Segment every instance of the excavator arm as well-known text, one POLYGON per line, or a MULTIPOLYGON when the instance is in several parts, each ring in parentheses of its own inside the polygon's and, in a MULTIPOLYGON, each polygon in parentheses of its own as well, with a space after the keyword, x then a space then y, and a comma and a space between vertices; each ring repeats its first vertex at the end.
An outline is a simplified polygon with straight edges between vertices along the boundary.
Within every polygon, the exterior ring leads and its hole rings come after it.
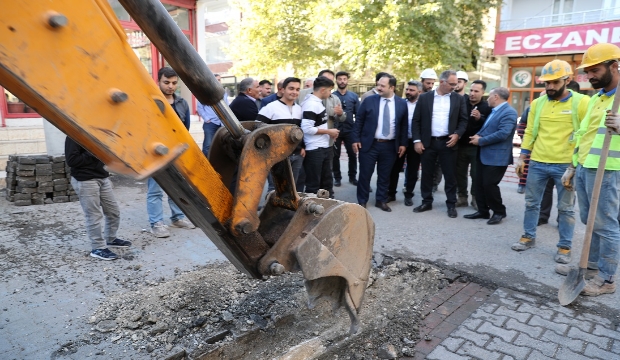
POLYGON ((323 297, 331 299, 336 306, 344 305, 352 318, 352 332, 357 328, 357 318, 368 279, 374 236, 374 223, 366 209, 354 204, 328 199, 326 193, 304 194, 296 191, 288 157, 303 137, 301 130, 294 125, 263 125, 253 122, 240 123, 222 99, 224 90, 158 0, 119 0, 200 102, 212 106, 225 125, 215 136, 208 159, 203 154, 129 45, 124 31, 106 0, 16 0, 3 5, 0 19, 0 84, 105 163, 112 172, 138 179, 152 177, 187 215, 239 270, 256 278, 299 270, 303 273, 311 301, 323 297), (257 211, 264 184, 269 172, 275 177, 276 191, 269 194, 267 205, 261 212, 257 211))

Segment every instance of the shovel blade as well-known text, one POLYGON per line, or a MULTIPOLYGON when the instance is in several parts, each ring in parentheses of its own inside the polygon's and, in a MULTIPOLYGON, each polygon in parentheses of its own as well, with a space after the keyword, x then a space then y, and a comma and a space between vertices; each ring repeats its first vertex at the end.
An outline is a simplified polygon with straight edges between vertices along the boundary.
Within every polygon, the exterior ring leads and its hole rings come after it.
POLYGON ((585 275, 586 269, 582 268, 572 268, 568 273, 566 278, 564 282, 561 286, 558 292, 558 296, 559 302, 562 306, 566 306, 573 302, 578 296, 585 287, 585 275))

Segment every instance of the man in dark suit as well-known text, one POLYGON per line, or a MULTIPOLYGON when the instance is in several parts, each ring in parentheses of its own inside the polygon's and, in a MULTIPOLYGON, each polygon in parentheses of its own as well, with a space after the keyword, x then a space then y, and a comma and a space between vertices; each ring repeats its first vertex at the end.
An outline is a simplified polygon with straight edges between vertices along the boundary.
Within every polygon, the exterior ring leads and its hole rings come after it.
POLYGON ((378 94, 367 97, 361 104, 358 110, 352 138, 354 151, 359 154, 360 169, 357 190, 358 203, 365 207, 369 197, 370 187, 370 181, 376 164, 378 176, 375 206, 390 213, 391 209, 387 204, 390 175, 393 165, 397 157, 405 155, 408 138, 407 106, 405 100, 393 94, 397 82, 394 76, 386 74, 377 81, 376 88, 378 94))
POLYGON ((503 177, 509 164, 513 163, 512 147, 513 148, 512 140, 516 127, 517 113, 507 102, 510 93, 507 88, 500 87, 492 90, 488 98, 488 103, 493 109, 486 121, 478 133, 470 137, 472 145, 478 146, 476 184, 476 200, 478 208, 477 212, 463 216, 469 219, 489 219, 490 215, 489 210, 493 210, 493 215, 486 224, 492 225, 499 224, 506 215, 506 208, 502 202, 500 189, 498 185, 503 177))
POLYGON ((258 99, 259 93, 259 85, 258 81, 251 78, 245 78, 238 84, 238 96, 230 103, 230 108, 239 121, 252 121, 256 120, 258 113, 258 108, 256 104, 256 99, 258 99))
POLYGON ((468 120, 466 103, 463 97, 453 92, 457 84, 457 76, 455 71, 451 70, 442 71, 439 79, 440 83, 437 89, 420 95, 413 117, 412 134, 415 151, 422 156, 422 173, 421 186, 422 204, 414 209, 416 213, 431 210, 433 199, 432 191, 433 185, 433 174, 438 158, 445 180, 445 191, 447 198, 446 202, 448 210, 448 217, 453 218, 457 217, 456 205, 456 166, 457 144, 459 139, 466 130, 468 120))

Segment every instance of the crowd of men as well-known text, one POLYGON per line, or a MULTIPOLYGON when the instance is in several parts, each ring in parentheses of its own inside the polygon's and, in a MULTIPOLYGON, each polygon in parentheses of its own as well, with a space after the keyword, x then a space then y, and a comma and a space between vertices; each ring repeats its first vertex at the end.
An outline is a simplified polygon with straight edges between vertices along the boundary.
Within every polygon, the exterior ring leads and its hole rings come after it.
MULTIPOLYGON (((484 101, 487 83, 480 80, 472 81, 468 95, 464 90, 469 80, 465 71, 444 70, 439 76, 431 69, 424 70, 419 79, 406 83, 405 100, 395 94, 397 79, 384 71, 376 74, 375 87, 360 97, 348 89, 349 73, 325 69, 312 80, 289 77, 278 82, 274 94, 271 81, 246 78, 239 83, 237 96, 229 106, 239 120, 261 121, 267 124, 295 124, 303 130, 303 140, 289 156, 297 191, 312 193, 325 189, 334 198, 334 188, 342 185, 340 158, 343 144, 347 154, 349 182, 357 187, 357 202, 365 208, 372 192, 371 177, 377 171, 375 206, 386 212, 392 211, 388 204, 396 200, 399 175, 405 165, 404 205, 413 206, 414 188, 420 178, 421 203, 413 209, 414 214, 432 210, 434 189, 443 176, 448 218, 457 218, 457 207, 473 206, 476 211, 463 217, 470 219, 485 219, 489 225, 499 225, 506 216, 499 185, 509 165, 513 163, 513 137, 517 124, 517 113, 507 102, 511 93, 504 87, 492 88, 484 101), (472 201, 468 196, 468 177, 472 178, 470 190, 472 201)), ((545 84, 545 93, 531 103, 520 156, 514 165, 518 174, 523 175, 526 161, 530 161, 525 192, 524 234, 511 248, 518 252, 534 247, 543 194, 550 184, 557 188, 559 235, 556 272, 568 274, 574 225, 574 206, 576 193, 582 222, 586 223, 605 135, 610 130, 614 132, 602 182, 588 261, 587 284, 582 293, 593 296, 614 292, 620 240, 620 198, 619 194, 620 170, 620 116, 609 112, 620 77, 618 66, 620 48, 611 44, 595 44, 584 53, 581 67, 597 92, 592 98, 568 88, 574 71, 566 61, 554 60, 545 65, 539 80, 545 84)), ((116 238, 119 212, 102 163, 70 139, 66 139, 66 156, 73 175, 72 183, 79 195, 86 217, 88 232, 93 248, 91 256, 107 260, 117 258, 107 247, 129 247, 130 242, 116 238), (101 220, 106 217, 105 234, 101 234, 101 220)), ((184 125, 189 127, 189 108, 185 100, 175 95, 178 77, 171 68, 162 68, 158 75, 158 85, 184 125)), ((169 235, 163 222, 162 191, 155 181, 148 179, 147 210, 153 234, 161 238, 169 235)), ((210 107, 198 104, 198 112, 202 119, 205 135, 202 151, 207 157, 214 133, 223 125, 210 107)), ((172 225, 190 229, 194 227, 173 202, 169 201, 172 225)))

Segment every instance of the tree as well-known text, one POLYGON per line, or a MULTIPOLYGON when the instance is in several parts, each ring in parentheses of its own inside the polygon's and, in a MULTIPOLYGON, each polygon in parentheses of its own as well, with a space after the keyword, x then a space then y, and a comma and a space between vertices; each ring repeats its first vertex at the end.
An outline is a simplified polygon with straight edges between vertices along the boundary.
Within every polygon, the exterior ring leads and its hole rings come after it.
POLYGON ((438 70, 447 68, 468 69, 475 67, 485 16, 490 8, 497 6, 497 0, 411 0, 407 1, 387 0, 341 0, 323 1, 313 0, 305 2, 277 0, 236 0, 243 17, 239 23, 232 25, 230 54, 238 60, 233 70, 260 75, 273 75, 288 68, 299 76, 313 74, 320 68, 348 69, 358 76, 380 70, 387 70, 399 76, 416 74, 423 68, 430 67, 438 70))

